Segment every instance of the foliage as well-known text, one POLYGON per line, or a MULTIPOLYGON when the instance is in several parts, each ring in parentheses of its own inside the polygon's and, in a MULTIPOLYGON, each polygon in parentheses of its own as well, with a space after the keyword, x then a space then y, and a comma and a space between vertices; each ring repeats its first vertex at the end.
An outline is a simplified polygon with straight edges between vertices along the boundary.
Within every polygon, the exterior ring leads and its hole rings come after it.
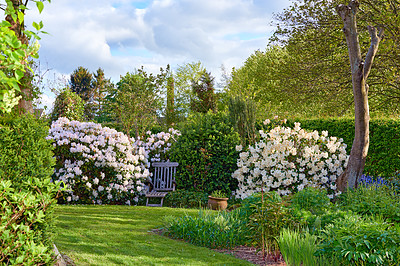
MULTIPOLYGON (((41 195, 41 189, 35 192, 31 191, 22 191, 14 188, 10 180, 6 181, 2 179, 0 182, 0 210, 2 214, 0 220, 0 232, 2 240, 0 244, 0 263, 3 265, 36 265, 49 264, 52 260, 52 253, 51 246, 45 245, 41 230, 40 232, 37 227, 46 223, 45 218, 45 213, 50 213, 46 210, 54 201, 50 194, 45 193, 41 195)), ((57 191, 54 185, 51 190, 57 191)))
POLYGON ((177 188, 193 191, 203 191, 209 193, 215 190, 231 191, 237 189, 237 181, 230 176, 236 167, 237 153, 234 146, 238 145, 240 140, 238 134, 232 130, 227 117, 224 113, 210 113, 204 114, 195 114, 189 117, 187 122, 181 128, 181 135, 176 143, 172 146, 170 160, 179 163, 176 176, 177 188))
POLYGON ((147 154, 143 148, 135 149, 132 145, 132 140, 122 133, 112 129, 104 128, 99 124, 74 121, 70 121, 66 118, 60 118, 52 124, 48 138, 54 140, 55 150, 55 155, 57 160, 56 169, 53 178, 64 183, 66 189, 61 200, 62 203, 109 204, 126 204, 130 205, 134 201, 138 202, 138 196, 143 189, 143 182, 149 174, 147 162, 147 154))
MULTIPOLYGON (((38 58, 39 43, 36 41, 40 39, 36 33, 26 30, 22 27, 24 20, 24 14, 26 7, 19 1, 17 6, 10 0, 6 0, 6 7, 2 10, 5 10, 6 20, 1 21, 0 26, 0 48, 2 52, 0 56, 0 84, 2 88, 0 91, 0 112, 10 113, 13 108, 23 96, 17 96, 21 90, 20 85, 25 74, 26 70, 33 72, 31 68, 29 68, 28 63, 30 57, 34 58, 38 58), (31 41, 31 45, 27 44, 29 39, 31 41)), ((33 26, 38 32, 42 32, 43 22, 38 23, 33 22, 33 26)), ((38 0, 33 2, 35 2, 40 13, 44 8, 43 2, 38 0)))
POLYGON ((50 116, 51 121, 55 121, 61 117, 65 117, 71 120, 75 120, 82 121, 84 114, 84 103, 79 95, 72 91, 68 88, 66 88, 58 94, 54 103, 52 112, 50 116))
POLYGON ((164 205, 168 207, 187 208, 203 208, 207 207, 208 198, 208 194, 203 192, 190 191, 184 190, 178 190, 170 192, 169 192, 165 198, 164 199, 164 205))
POLYGON ((144 135, 146 131, 150 130, 153 125, 157 123, 157 111, 161 110, 162 104, 160 93, 163 88, 166 81, 166 77, 169 71, 168 66, 165 72, 161 67, 161 73, 156 76, 152 74, 148 75, 142 68, 132 73, 128 73, 124 76, 121 76, 120 80, 117 84, 116 88, 111 87, 106 98, 106 109, 110 116, 111 120, 117 121, 122 124, 124 133, 129 136, 132 129, 135 133, 135 138, 137 138, 144 135))
POLYGON ((291 196, 291 201, 292 207, 301 209, 309 211, 314 214, 323 214, 330 205, 330 201, 327 195, 325 190, 320 189, 312 187, 308 187, 300 191, 299 191, 291 196))
POLYGON ((201 76, 198 81, 192 80, 192 88, 194 97, 192 97, 191 102, 191 111, 196 112, 206 113, 210 110, 214 112, 216 111, 216 95, 214 91, 214 77, 211 76, 211 72, 205 72, 201 76))
POLYGON ((59 184, 51 183, 51 175, 54 170, 54 162, 51 143, 44 138, 48 132, 45 122, 28 115, 21 117, 6 116, 0 117, 0 211, 1 215, 0 222, 0 264, 23 265, 43 264, 51 262, 54 219, 52 212, 56 194, 59 189, 59 184))
MULTIPOLYGON (((267 116, 271 116, 278 113, 283 114, 279 110, 285 111, 289 113, 299 104, 291 100, 295 97, 286 93, 288 89, 281 86, 282 81, 279 75, 278 71, 285 61, 286 55, 286 49, 278 46, 269 46, 263 51, 256 51, 246 59, 242 67, 233 70, 226 89, 229 96, 234 98, 237 97, 243 100, 253 102, 257 111, 255 116, 259 118, 267 116)), ((287 116, 286 112, 284 115, 287 116)))
POLYGON ((231 212, 221 212, 215 213, 202 210, 199 211, 199 216, 195 217, 187 215, 178 219, 168 219, 166 227, 169 235, 175 238, 182 239, 196 245, 212 248, 232 248, 246 243, 246 236, 248 233, 246 226, 246 220, 243 212, 238 209, 231 212))
POLYGON ((193 82, 198 83, 202 75, 206 70, 200 61, 196 62, 193 62, 178 66, 178 67, 174 76, 175 86, 175 103, 176 117, 178 121, 181 121, 191 113, 190 108, 191 103, 191 99, 195 96, 193 93, 192 86, 193 82))
POLYGON ((228 195, 221 190, 216 190, 212 192, 210 196, 212 197, 219 198, 229 198, 229 195, 228 195))
MULTIPOLYGON (((338 116, 353 112, 352 81, 349 75, 348 58, 348 51, 342 30, 342 24, 335 9, 338 4, 347 4, 349 1, 337 0, 314 0, 310 1, 296 0, 288 8, 275 16, 277 29, 270 40, 273 44, 284 46, 287 54, 282 63, 276 66, 281 88, 285 88, 285 92, 291 99, 300 112, 312 106, 311 114, 315 115, 338 116), (324 73, 323 78, 320 73, 324 73)), ((374 68, 369 78, 370 111, 377 111, 383 114, 389 114, 398 113, 399 107, 397 82, 399 73, 397 68, 400 57, 394 53, 398 44, 397 32, 400 26, 400 20, 397 19, 396 14, 400 3, 384 0, 363 0, 360 5, 362 11, 357 16, 357 22, 360 29, 365 28, 369 25, 376 26, 383 26, 385 30, 385 39, 381 44, 374 63, 374 68)), ((370 42, 368 31, 360 31, 359 36, 362 56, 364 57, 368 50, 370 42)))
POLYGON ((245 100, 238 96, 229 98, 229 104, 228 106, 230 122, 234 127, 239 134, 241 138, 241 145, 244 146, 250 145, 254 145, 256 136, 255 127, 255 122, 256 109, 254 101, 247 99, 245 100))
POLYGON ((348 210, 364 215, 378 215, 393 222, 400 222, 400 202, 398 196, 393 189, 389 186, 376 184, 368 186, 361 185, 357 188, 353 190, 349 190, 340 197, 338 203, 341 209, 348 210))
MULTIPOLYGON (((327 189, 330 199, 341 192, 336 192, 336 187, 335 182, 338 176, 342 173, 348 158, 346 154, 346 145, 341 142, 344 140, 333 137, 328 137, 328 132, 324 130, 320 136, 318 131, 308 132, 300 128, 300 123, 296 123, 294 128, 278 126, 267 133, 260 130, 261 140, 253 146, 249 146, 248 151, 241 152, 237 163, 238 169, 231 175, 240 182, 238 189, 235 193, 237 198, 245 198, 255 192, 260 192, 262 187, 267 191, 271 190, 276 191, 281 195, 286 195, 303 189, 308 186, 312 186, 327 189)), ((238 147, 239 150, 243 147, 238 147)))
POLYGON ((297 222, 291 218, 293 218, 288 208, 286 208, 286 203, 276 192, 259 193, 253 196, 253 204, 246 204, 241 209, 248 217, 248 222, 247 226, 251 233, 248 236, 253 244, 255 244, 262 249, 266 248, 269 253, 277 250, 278 248, 276 240, 281 229, 290 226, 294 226, 297 222))
POLYGON ((398 265, 400 261, 400 232, 387 223, 379 219, 371 217, 363 218, 357 215, 350 215, 342 219, 335 220, 323 230, 322 240, 318 247, 317 255, 323 255, 328 257, 339 256, 353 265, 398 265))
POLYGON ((86 119, 89 120, 93 119, 94 116, 93 111, 92 101, 94 94, 94 88, 92 85, 93 76, 88 69, 81 66, 77 67, 70 76, 70 85, 71 91, 79 95, 84 102, 84 111, 86 119))

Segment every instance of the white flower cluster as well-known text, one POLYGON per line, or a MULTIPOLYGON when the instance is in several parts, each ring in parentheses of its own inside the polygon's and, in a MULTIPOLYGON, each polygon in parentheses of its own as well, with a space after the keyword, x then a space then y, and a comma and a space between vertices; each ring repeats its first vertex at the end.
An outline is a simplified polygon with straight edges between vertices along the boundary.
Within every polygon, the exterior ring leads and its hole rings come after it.
POLYGON ((55 152, 57 160, 56 169, 54 174, 55 180, 63 181, 66 188, 65 202, 105 204, 131 204, 131 200, 138 202, 138 196, 144 187, 143 181, 149 176, 147 157, 148 156, 144 148, 135 148, 132 144, 135 140, 129 138, 121 132, 105 127, 103 128, 100 124, 75 121, 70 121, 66 118, 60 118, 53 123, 50 129, 48 139, 54 140, 55 152))
POLYGON ((139 139, 135 143, 135 147, 142 147, 146 150, 149 155, 151 162, 167 161, 169 159, 168 152, 171 147, 173 142, 176 142, 177 138, 182 134, 179 131, 171 128, 166 132, 160 132, 156 134, 152 134, 151 131, 146 132, 147 137, 145 142, 139 139))
MULTIPOLYGON (((237 163, 238 169, 231 175, 239 181, 238 189, 235 193, 236 197, 244 199, 254 193, 261 191, 261 186, 267 191, 275 190, 281 195, 285 195, 299 191, 308 186, 311 186, 326 189, 330 198, 340 194, 336 188, 336 180, 343 171, 347 164, 348 158, 346 151, 346 146, 341 139, 334 137, 328 137, 328 131, 323 131, 321 135, 316 131, 312 132, 308 132, 301 128, 299 123, 295 123, 294 129, 279 126, 266 133, 260 130, 261 140, 253 146, 249 146, 248 150, 240 153, 237 163)), ((242 146, 236 146, 237 151, 242 151, 242 146)))

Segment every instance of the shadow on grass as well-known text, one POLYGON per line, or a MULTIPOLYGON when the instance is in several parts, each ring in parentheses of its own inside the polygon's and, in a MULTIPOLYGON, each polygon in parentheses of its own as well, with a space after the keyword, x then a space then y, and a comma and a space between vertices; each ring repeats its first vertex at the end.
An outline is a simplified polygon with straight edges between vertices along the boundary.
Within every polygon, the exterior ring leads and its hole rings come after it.
POLYGON ((197 215, 198 210, 120 206, 58 206, 56 210, 58 235, 55 242, 60 251, 71 257, 77 265, 187 265, 251 265, 246 262, 227 255, 215 252, 205 248, 194 246, 182 241, 173 240, 165 237, 150 233, 149 230, 162 227, 164 223, 164 216, 169 215, 178 217, 186 214, 197 215))

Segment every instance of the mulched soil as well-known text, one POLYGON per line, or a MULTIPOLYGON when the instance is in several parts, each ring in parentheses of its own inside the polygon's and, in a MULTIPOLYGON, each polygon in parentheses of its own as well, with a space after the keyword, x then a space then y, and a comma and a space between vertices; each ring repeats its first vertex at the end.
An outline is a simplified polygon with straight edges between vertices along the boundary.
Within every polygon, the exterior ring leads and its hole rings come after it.
POLYGON ((266 256, 264 261, 261 251, 257 252, 257 249, 253 247, 241 246, 240 246, 233 249, 213 249, 216 251, 221 253, 230 254, 240 259, 245 260, 257 265, 277 265, 282 266, 286 265, 283 258, 280 253, 272 255, 266 256))

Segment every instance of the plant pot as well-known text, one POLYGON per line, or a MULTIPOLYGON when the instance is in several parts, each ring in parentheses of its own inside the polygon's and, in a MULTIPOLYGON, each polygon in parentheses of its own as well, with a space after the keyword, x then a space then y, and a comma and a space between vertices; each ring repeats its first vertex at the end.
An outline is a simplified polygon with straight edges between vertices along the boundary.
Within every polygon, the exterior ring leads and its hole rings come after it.
POLYGON ((208 197, 208 207, 213 210, 224 210, 226 209, 228 205, 227 200, 228 202, 228 198, 220 198, 209 196, 208 197))

